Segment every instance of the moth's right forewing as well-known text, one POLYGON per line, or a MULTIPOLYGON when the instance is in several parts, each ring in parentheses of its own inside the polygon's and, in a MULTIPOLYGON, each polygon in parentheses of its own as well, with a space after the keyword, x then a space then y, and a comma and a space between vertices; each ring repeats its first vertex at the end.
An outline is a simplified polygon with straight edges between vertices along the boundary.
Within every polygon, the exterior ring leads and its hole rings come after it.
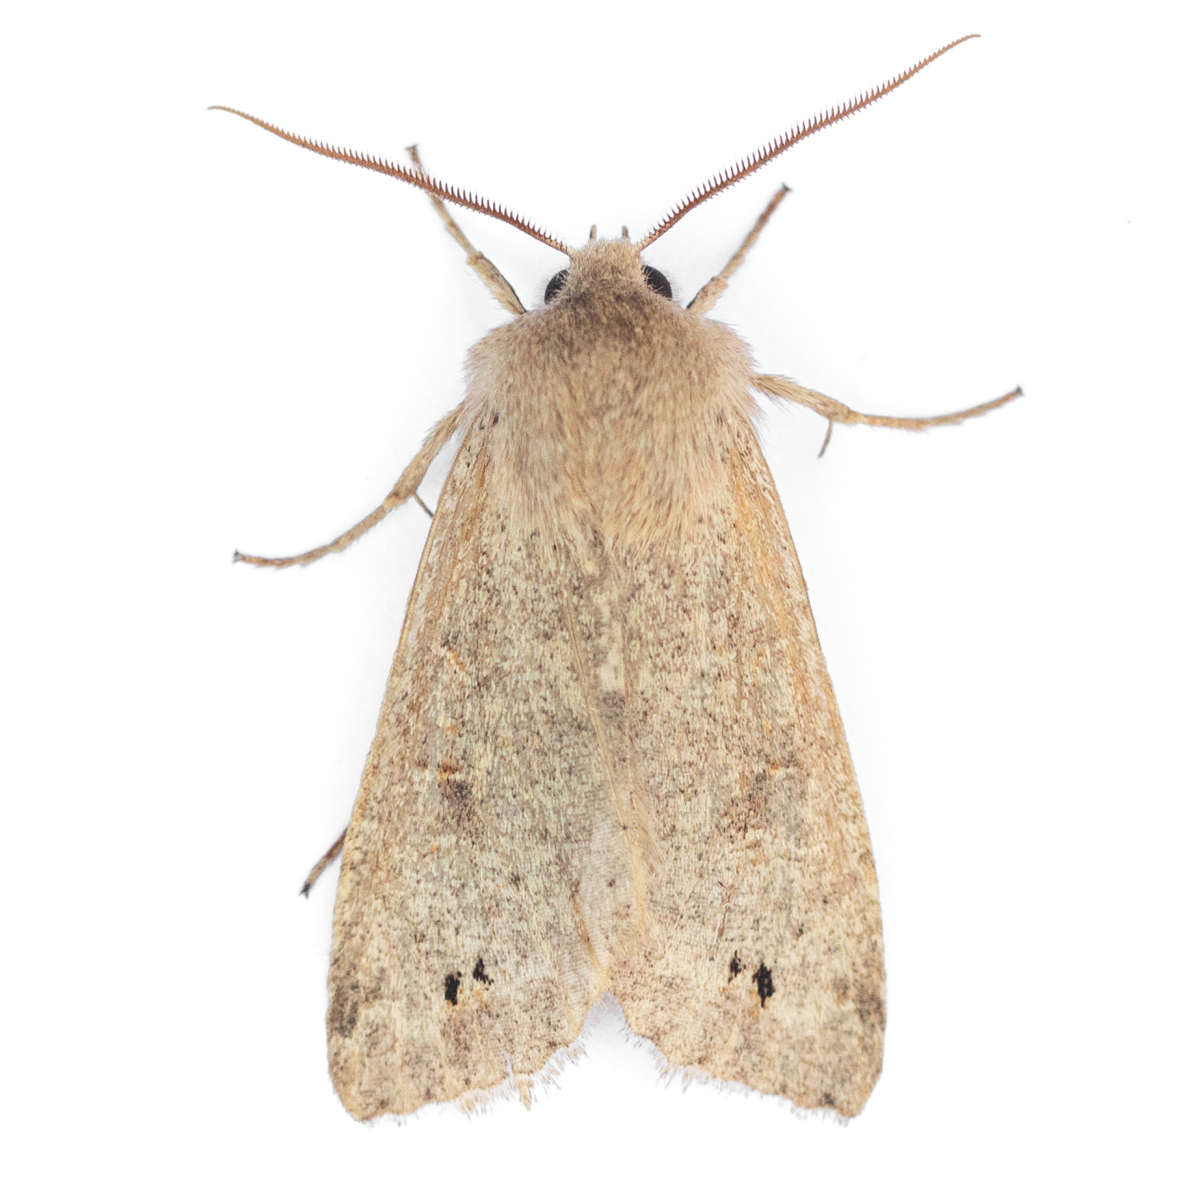
POLYGON ((514 531, 505 495, 489 484, 499 413, 469 403, 470 424, 446 484, 412 594, 373 743, 347 835, 336 905, 328 1026, 331 1075, 347 1109, 360 1120, 511 1084, 523 1091, 530 1077, 578 1036, 588 1010, 607 987, 611 966, 639 915, 628 840, 612 790, 612 775, 584 682, 575 606, 589 586, 573 556, 526 525, 514 531))

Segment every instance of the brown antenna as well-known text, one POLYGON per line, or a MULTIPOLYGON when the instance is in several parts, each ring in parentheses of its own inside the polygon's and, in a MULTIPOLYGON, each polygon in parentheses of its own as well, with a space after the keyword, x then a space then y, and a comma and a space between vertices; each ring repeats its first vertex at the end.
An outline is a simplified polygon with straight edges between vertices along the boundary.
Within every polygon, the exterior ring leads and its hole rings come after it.
POLYGON ((803 139, 859 111, 895 89, 940 57, 962 43, 981 35, 974 34, 961 37, 939 49, 889 81, 854 99, 807 120, 775 138, 750 155, 727 168, 687 195, 668 212, 637 245, 639 252, 659 238, 688 212, 716 194, 740 181, 803 139))
POLYGON ((323 156, 362 167, 409 183, 441 199, 503 221, 519 229, 539 241, 565 254, 570 252, 565 244, 507 209, 476 195, 441 181, 418 170, 344 148, 336 147, 291 133, 245 112, 222 105, 212 105, 210 109, 228 112, 252 123, 282 139, 323 156))

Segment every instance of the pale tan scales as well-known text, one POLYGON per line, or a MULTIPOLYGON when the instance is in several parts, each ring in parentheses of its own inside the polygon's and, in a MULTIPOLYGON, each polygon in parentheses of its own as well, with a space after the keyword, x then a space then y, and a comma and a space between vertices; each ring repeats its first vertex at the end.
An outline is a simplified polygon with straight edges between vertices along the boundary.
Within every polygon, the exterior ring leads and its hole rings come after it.
POLYGON ((636 921, 630 852, 608 792, 602 747, 595 734, 562 610, 580 573, 530 536, 512 538, 494 492, 484 486, 486 433, 470 430, 445 489, 414 591, 346 843, 337 899, 329 1023, 331 1072, 348 1109, 360 1119, 454 1097, 539 1070, 554 1051, 576 1039, 589 1009, 604 989, 613 958, 636 921), (450 999, 446 987, 455 974, 462 980, 450 999))
MULTIPOLYGON (((509 1090, 528 1097, 530 1080, 574 1042, 593 1003, 611 990, 634 1030, 652 1040, 669 1063, 850 1117, 862 1109, 880 1070, 884 1022, 882 945, 876 880, 862 805, 792 540, 751 422, 755 391, 807 405, 831 422, 918 429, 962 421, 1011 401, 1020 391, 960 412, 922 419, 866 415, 778 375, 755 375, 747 346, 707 315, 787 190, 782 187, 724 268, 683 309, 659 292, 638 254, 685 213, 799 141, 890 91, 966 38, 949 44, 893 80, 782 135, 684 200, 640 242, 595 240, 574 251, 508 211, 425 174, 413 148, 413 168, 323 146, 248 117, 289 142, 422 186, 483 283, 514 317, 471 350, 466 400, 441 421, 380 506, 331 543, 293 558, 237 557, 259 565, 292 566, 344 548, 414 493, 437 453, 457 433, 463 438, 430 529, 345 844, 336 904, 328 1022, 330 1073, 347 1110, 360 1119, 509 1090), (507 221, 570 257, 554 301, 532 312, 455 224, 439 197, 507 221)), ((341 846, 340 838, 311 873, 305 891, 341 846)))
POLYGON ((861 805, 790 538, 750 422, 750 356, 730 332, 645 288, 635 248, 599 242, 575 254, 568 289, 548 308, 494 332, 473 353, 464 437, 430 533, 346 845, 336 911, 329 1026, 333 1080, 356 1116, 411 1109, 535 1072, 577 1035, 590 1005, 611 987, 635 1030, 652 1038, 670 1061, 782 1093, 800 1104, 857 1112, 877 1073, 882 1040, 882 976, 878 905, 861 805), (682 359, 697 365, 683 384, 671 365, 682 359))
POLYGON ((731 493, 728 507, 700 538, 689 564, 661 557, 639 561, 627 621, 632 630, 630 693, 638 705, 630 724, 634 757, 646 763, 654 831, 664 859, 651 888, 653 925, 638 950, 619 967, 612 986, 633 1029, 653 1040, 669 1061, 785 1096, 802 1107, 829 1107, 849 1116, 861 1109, 879 1072, 884 1026, 882 948, 876 881, 862 806, 794 549, 765 464, 748 424, 739 430, 723 476, 731 493), (671 643, 687 629, 686 653, 671 643))

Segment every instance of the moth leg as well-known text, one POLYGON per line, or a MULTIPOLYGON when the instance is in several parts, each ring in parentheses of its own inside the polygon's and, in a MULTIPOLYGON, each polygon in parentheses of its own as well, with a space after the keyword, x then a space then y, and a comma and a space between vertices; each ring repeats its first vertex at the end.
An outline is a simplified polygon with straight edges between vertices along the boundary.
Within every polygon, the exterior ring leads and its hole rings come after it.
POLYGON ((688 311, 697 315, 703 315, 714 306, 728 285, 729 279, 740 266, 760 235, 767 222, 790 189, 786 184, 779 188, 740 245, 721 271, 702 287, 688 306, 688 311))
POLYGON ((464 405, 460 404, 438 422, 394 486, 379 506, 344 533, 327 544, 295 556, 280 558, 270 558, 234 552, 234 561, 279 568, 312 562, 330 553, 343 550, 381 521, 393 509, 416 494, 416 490, 433 461, 455 431, 461 418, 464 405))
MULTIPOLYGON (((430 193, 430 200, 451 236, 467 254, 468 264, 481 279, 486 287, 504 308, 515 315, 522 315, 526 310, 512 287, 492 262, 475 248, 459 227, 440 198, 430 193)), ((419 170, 425 171, 415 144, 408 148, 410 159, 419 170)))
POLYGON ((995 409, 1022 395, 1022 389, 1018 387, 1003 396, 967 409, 930 417, 895 417, 861 413, 826 395, 804 387, 784 377, 775 375, 755 375, 753 381, 754 388, 765 394, 803 404, 827 419, 831 423, 820 453, 824 453, 834 423, 870 425, 911 430, 920 430, 943 425, 956 424, 995 409))
POLYGON ((312 887, 318 880, 325 870, 341 853, 348 829, 344 828, 341 833, 334 842, 311 869, 300 891, 301 896, 307 897, 312 887))

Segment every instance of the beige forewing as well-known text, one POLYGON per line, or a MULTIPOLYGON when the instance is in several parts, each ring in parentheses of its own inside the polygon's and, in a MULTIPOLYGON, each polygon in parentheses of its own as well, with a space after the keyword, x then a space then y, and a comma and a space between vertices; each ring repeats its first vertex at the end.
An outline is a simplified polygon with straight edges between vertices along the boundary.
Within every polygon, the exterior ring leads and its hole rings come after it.
POLYGON ((527 529, 513 533, 499 497, 489 487, 489 419, 477 419, 465 439, 445 488, 416 582, 347 838, 337 896, 328 1026, 331 1075, 348 1111, 362 1119, 509 1084, 520 1087, 579 1034, 588 1009, 605 990, 614 961, 641 915, 640 883, 630 861, 637 819, 623 807, 619 765, 608 756, 583 645, 603 636, 583 598, 594 585, 564 548, 527 529))
POLYGON ((861 802, 795 551, 775 490, 749 421, 734 414, 718 478, 725 494, 713 518, 697 522, 694 536, 672 553, 628 557, 623 652, 630 757, 638 764, 651 832, 661 857, 648 878, 648 937, 614 974, 613 987, 633 1030, 653 1040, 669 1062, 786 1097, 802 1107, 826 1107, 849 1117, 861 1109, 880 1070, 884 1018, 881 934, 876 880, 861 802))

